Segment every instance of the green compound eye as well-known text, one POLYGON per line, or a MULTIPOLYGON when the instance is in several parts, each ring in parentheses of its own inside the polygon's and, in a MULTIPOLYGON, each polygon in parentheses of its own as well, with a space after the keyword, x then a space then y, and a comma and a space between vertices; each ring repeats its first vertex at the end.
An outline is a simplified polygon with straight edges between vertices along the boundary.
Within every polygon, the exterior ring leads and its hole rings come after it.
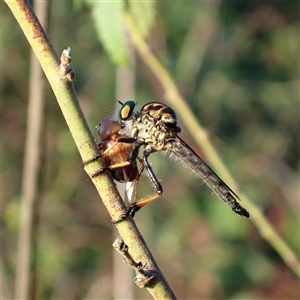
POLYGON ((119 113, 119 116, 122 121, 125 121, 131 118, 135 108, 136 104, 134 101, 130 100, 127 100, 122 106, 119 113))

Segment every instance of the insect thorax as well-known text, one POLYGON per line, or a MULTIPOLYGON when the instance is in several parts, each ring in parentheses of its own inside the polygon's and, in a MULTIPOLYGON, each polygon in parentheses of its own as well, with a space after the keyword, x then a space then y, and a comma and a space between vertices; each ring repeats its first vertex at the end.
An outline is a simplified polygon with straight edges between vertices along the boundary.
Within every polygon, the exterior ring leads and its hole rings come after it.
POLYGON ((140 114, 137 118, 133 123, 133 127, 132 136, 135 137, 144 144, 147 151, 152 152, 169 149, 170 141, 173 141, 176 135, 166 127, 164 122, 162 120, 158 120, 154 118, 148 114, 140 114))

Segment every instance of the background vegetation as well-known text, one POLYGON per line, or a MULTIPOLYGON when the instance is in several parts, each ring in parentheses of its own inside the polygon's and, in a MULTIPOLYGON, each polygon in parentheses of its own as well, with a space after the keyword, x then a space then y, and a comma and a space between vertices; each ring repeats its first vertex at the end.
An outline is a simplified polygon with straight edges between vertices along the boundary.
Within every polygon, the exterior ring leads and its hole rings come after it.
MULTIPOLYGON (((237 181, 241 190, 251 198, 293 250, 299 253, 299 2, 262 3, 251 1, 227 2, 157 2, 139 11, 145 21, 139 26, 151 27, 147 40, 152 50, 171 74, 195 115, 205 127, 222 158, 237 181)), ((160 155, 153 155, 150 160, 164 187, 163 197, 137 213, 136 221, 148 245, 178 298, 187 299, 299 299, 299 281, 274 250, 261 236, 251 221, 236 216, 187 170, 160 155)), ((51 90, 48 86, 45 94, 46 104, 43 125, 42 166, 39 185, 37 229, 36 271, 34 293, 37 299, 109 299, 112 295, 114 274, 112 244, 114 237, 111 221, 94 188, 83 169, 80 157, 51 90)), ((117 76, 127 60, 121 39, 119 48, 110 48, 109 40, 118 39, 112 34, 115 24, 123 24, 116 16, 106 14, 95 4, 68 1, 62 2, 53 1, 50 11, 48 34, 57 52, 71 46, 76 77, 75 87, 84 113, 91 128, 112 114, 117 99, 121 101, 128 100, 117 92, 117 76), (99 21, 109 24, 112 30, 107 38, 99 26, 99 21)), ((2 79, 1 140, 2 156, 1 176, 2 190, 2 268, 1 272, 4 300, 13 297, 17 265, 18 233, 21 186, 26 130, 30 47, 6 5, 2 5, 2 79)), ((134 59, 135 89, 131 97, 141 106, 147 102, 155 100, 164 102, 164 95, 159 83, 137 54, 134 59)), ((182 137, 201 155, 190 135, 183 127, 182 137)), ((140 195, 151 193, 146 176, 140 187, 140 195)), ((145 299, 150 297, 146 291, 134 288, 135 298, 145 299)), ((118 3, 114 11, 121 9, 118 3)))

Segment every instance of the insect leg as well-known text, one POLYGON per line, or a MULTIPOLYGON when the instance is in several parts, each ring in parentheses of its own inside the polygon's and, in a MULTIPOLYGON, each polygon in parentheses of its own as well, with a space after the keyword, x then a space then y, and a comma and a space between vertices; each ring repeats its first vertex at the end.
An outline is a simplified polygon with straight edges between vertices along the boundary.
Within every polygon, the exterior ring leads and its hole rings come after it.
POLYGON ((88 160, 81 162, 85 165, 86 165, 90 163, 95 161, 101 157, 102 157, 102 156, 99 152, 96 156, 88 160))
MULTIPOLYGON (((83 165, 86 166, 88 164, 97 160, 103 156, 102 154, 98 153, 96 156, 88 160, 84 161, 83 160, 83 165)), ((93 178, 101 174, 107 170, 108 169, 110 168, 107 167, 102 167, 104 168, 100 169, 91 175, 91 178, 93 178)))
MULTIPOLYGON (((107 153, 114 147, 118 144, 118 142, 114 142, 113 145, 112 145, 103 152, 104 153, 99 153, 94 157, 88 160, 84 161, 83 162, 84 165, 86 165, 97 160, 98 159, 102 157, 107 153)), ((98 148, 101 152, 101 144, 102 143, 98 144, 98 148)))
POLYGON ((148 155, 149 157, 150 153, 146 151, 144 151, 144 155, 142 159, 141 160, 138 156, 137 159, 141 162, 142 166, 141 171, 140 170, 139 177, 141 174, 145 167, 147 171, 151 181, 156 189, 156 193, 153 195, 149 197, 143 198, 131 204, 128 208, 127 212, 123 215, 121 216, 119 220, 112 222, 115 224, 119 223, 124 220, 125 220, 128 215, 131 215, 131 217, 134 217, 135 213, 145 205, 159 198, 163 192, 163 189, 159 181, 150 164, 148 160, 148 155))
POLYGON ((131 204, 126 214, 126 216, 130 214, 133 218, 135 214, 135 213, 145 205, 157 199, 162 195, 163 191, 163 189, 159 181, 150 164, 148 160, 149 153, 145 151, 144 153, 143 160, 143 164, 147 171, 151 181, 155 187, 156 193, 150 197, 144 198, 136 202, 131 204))

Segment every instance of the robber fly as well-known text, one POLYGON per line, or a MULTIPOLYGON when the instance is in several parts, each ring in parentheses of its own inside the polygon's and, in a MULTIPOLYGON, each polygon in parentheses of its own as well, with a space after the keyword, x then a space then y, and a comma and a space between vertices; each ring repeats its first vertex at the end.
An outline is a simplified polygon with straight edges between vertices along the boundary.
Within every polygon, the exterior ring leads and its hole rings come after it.
MULTIPOLYGON (((164 151, 180 161, 192 170, 212 189, 214 193, 236 213, 241 216, 248 218, 250 216, 247 210, 242 207, 237 201, 239 198, 235 192, 216 175, 216 173, 201 159, 190 146, 183 141, 178 135, 182 130, 177 124, 177 118, 173 109, 166 105, 158 102, 151 102, 144 105, 140 111, 134 111, 136 104, 134 101, 126 101, 122 106, 119 113, 120 123, 121 128, 117 134, 126 136, 127 140, 121 140, 121 142, 130 143, 134 145, 134 151, 138 151, 142 146, 144 147, 142 159, 144 164, 148 171, 150 178, 157 190, 159 196, 163 192, 162 188, 148 161, 150 154, 155 152, 164 151)), ((130 213, 134 216, 134 212, 146 204, 158 198, 142 199, 130 207, 130 213)))
POLYGON ((92 175, 92 177, 96 177, 108 169, 115 180, 122 183, 126 183, 126 196, 130 203, 130 206, 127 213, 124 217, 129 214, 133 217, 136 211, 137 211, 145 204, 154 200, 160 196, 162 192, 162 188, 149 162, 142 159, 138 156, 139 146, 135 143, 135 139, 128 136, 124 133, 121 133, 122 129, 121 123, 112 119, 104 119, 97 127, 98 135, 101 141, 98 145, 100 151, 100 155, 103 159, 106 168, 100 170, 92 175), (156 193, 153 195, 135 202, 136 194, 139 178, 145 168, 150 178, 156 189, 156 193), (138 169, 137 160, 140 162, 141 166, 140 170, 138 169))

